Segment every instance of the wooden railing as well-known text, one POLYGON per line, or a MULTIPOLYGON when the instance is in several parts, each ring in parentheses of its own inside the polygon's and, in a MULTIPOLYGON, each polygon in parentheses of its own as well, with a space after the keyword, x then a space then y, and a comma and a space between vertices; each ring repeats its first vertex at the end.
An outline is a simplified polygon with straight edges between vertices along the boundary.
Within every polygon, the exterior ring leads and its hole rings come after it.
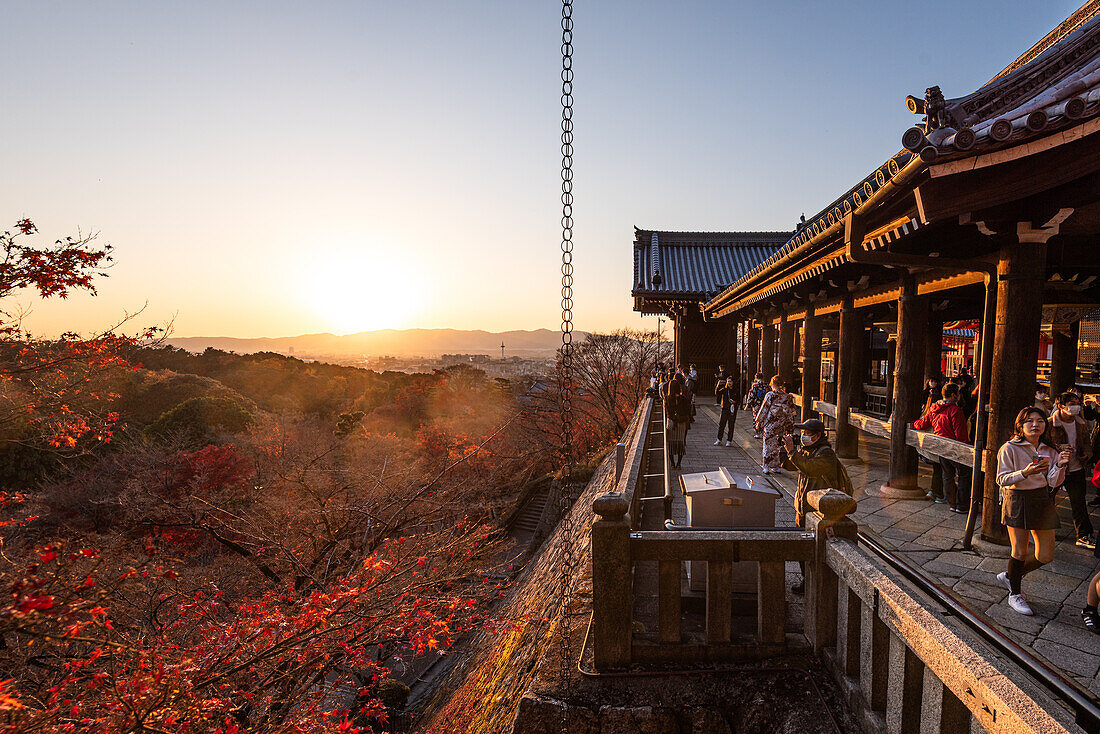
MULTIPOLYGON (((974 463, 974 449, 972 445, 943 437, 927 431, 918 431, 911 426, 907 427, 906 443, 920 450, 924 455, 946 458, 963 465, 973 467, 974 463)), ((892 430, 891 423, 857 411, 849 410, 848 423, 863 432, 888 439, 892 430)), ((814 409, 818 412, 837 419, 835 405, 821 401, 815 401, 814 409)))

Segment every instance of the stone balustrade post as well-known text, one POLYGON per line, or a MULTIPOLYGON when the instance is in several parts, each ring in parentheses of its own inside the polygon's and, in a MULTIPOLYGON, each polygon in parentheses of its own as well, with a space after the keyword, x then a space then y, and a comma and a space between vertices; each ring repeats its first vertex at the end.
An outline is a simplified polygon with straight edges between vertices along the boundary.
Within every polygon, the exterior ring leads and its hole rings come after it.
POLYGON ((814 648, 816 654, 820 654, 822 649, 836 645, 838 605, 838 579, 836 573, 827 566, 825 555, 826 542, 831 538, 842 538, 856 542, 857 525, 847 515, 856 508, 856 501, 846 493, 833 489, 808 492, 805 500, 813 511, 806 514, 806 530, 814 533, 815 541, 814 560, 805 565, 805 631, 814 648))
POLYGON ((592 587, 592 631, 595 669, 601 672, 629 667, 631 655, 632 611, 632 579, 629 540, 630 526, 627 516, 628 503, 623 493, 611 492, 598 497, 593 503, 593 509, 598 517, 593 523, 591 539, 592 587))

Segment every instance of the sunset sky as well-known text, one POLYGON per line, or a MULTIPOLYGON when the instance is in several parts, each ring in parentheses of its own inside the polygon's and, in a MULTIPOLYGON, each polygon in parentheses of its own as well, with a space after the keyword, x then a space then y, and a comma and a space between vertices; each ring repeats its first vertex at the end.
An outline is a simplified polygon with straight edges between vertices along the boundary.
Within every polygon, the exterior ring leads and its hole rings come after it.
MULTIPOLYGON (((0 184, 0 225, 28 216, 40 226, 39 242, 90 230, 115 246, 117 263, 95 299, 81 296, 64 303, 35 303, 26 325, 44 336, 71 329, 89 333, 149 304, 136 321, 141 326, 175 317, 176 335, 271 336, 393 328, 529 329, 558 327, 560 6, 550 0, 358 2, 4 2, 5 40, 0 47, 4 176, 0 184)), ((900 134, 919 119, 906 112, 904 97, 938 83, 949 99, 975 90, 1076 8, 1076 0, 982 0, 920 3, 579 0, 575 8, 576 321, 584 331, 653 325, 631 312, 633 226, 662 229, 791 229, 801 212, 811 215, 900 148, 900 134)))

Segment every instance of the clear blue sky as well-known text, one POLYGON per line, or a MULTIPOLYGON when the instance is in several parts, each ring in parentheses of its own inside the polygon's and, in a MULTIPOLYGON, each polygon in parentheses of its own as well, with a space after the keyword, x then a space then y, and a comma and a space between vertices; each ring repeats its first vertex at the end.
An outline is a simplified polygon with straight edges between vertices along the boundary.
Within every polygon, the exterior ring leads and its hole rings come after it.
MULTIPOLYGON (((359 2, 7 2, 0 86, 6 105, 0 123, 6 173, 0 185, 0 224, 29 215, 49 239, 88 229, 116 246, 118 264, 96 298, 36 305, 27 323, 38 332, 91 331, 148 302, 141 324, 177 315, 176 334, 253 336, 395 327, 556 328, 558 320, 559 6, 552 2, 359 2)), ((575 9, 576 319, 581 330, 643 325, 630 308, 632 226, 672 229, 786 229, 824 205, 899 148, 900 134, 917 120, 905 110, 904 97, 938 83, 949 98, 979 87, 1076 8, 1076 1, 979 0, 970 2, 667 2, 578 0, 575 9)))

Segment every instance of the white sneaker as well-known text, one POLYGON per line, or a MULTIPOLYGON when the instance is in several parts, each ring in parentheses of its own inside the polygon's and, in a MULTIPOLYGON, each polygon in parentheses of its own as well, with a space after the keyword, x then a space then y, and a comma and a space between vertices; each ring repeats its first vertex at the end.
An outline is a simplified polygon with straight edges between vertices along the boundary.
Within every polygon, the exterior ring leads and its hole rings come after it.
POLYGON ((717 446, 718 445, 721 443, 721 439, 717 439, 714 443, 713 445, 717 446))
POLYGON ((771 472, 770 468, 766 467, 765 466, 762 470, 763 475, 764 474, 768 474, 771 472))
POLYGON ((997 580, 1001 582, 1011 594, 1011 584, 1007 576, 1007 572, 1002 572, 996 575, 997 580))
POLYGON ((731 442, 727 440, 725 443, 726 448, 727 447, 731 446, 731 442))
POLYGON ((1024 598, 1022 594, 1010 594, 1008 597, 1008 603, 1011 608, 1018 613, 1029 616, 1033 615, 1033 611, 1024 598))

